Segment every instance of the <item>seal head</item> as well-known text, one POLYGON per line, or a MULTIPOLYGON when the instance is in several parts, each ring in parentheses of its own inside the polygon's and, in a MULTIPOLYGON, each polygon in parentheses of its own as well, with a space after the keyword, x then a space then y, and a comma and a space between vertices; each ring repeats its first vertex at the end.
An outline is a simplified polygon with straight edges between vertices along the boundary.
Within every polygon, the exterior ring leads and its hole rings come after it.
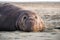
POLYGON ((18 21, 17 24, 20 30, 30 32, 31 31, 35 32, 42 31, 44 29, 44 25, 42 19, 35 13, 30 11, 24 10, 26 11, 22 11, 20 16, 19 17, 17 21, 18 21))

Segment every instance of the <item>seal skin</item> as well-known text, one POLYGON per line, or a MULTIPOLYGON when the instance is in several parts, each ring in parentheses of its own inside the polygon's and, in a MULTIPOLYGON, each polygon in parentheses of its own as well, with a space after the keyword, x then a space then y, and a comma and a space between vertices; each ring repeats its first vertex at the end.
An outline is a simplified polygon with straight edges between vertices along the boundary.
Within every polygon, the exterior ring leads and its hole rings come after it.
POLYGON ((43 20, 42 21, 41 17, 38 16, 40 15, 38 15, 34 12, 28 10, 24 10, 21 8, 15 6, 9 3, 3 3, 5 4, 1 4, 0 7, 0 31, 13 31, 17 30, 29 32, 32 31, 34 32, 43 31, 45 28, 43 20))

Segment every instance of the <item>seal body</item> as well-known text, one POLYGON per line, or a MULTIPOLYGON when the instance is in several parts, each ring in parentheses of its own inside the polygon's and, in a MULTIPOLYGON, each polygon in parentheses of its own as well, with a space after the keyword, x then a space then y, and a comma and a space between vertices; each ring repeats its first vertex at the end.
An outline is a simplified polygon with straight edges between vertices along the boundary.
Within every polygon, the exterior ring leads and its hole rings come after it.
POLYGON ((43 20, 35 13, 31 11, 27 10, 22 10, 22 8, 17 7, 8 3, 5 3, 1 5, 0 8, 0 31, 11 31, 18 30, 31 32, 30 31, 38 32, 36 31, 41 31, 45 29, 43 20))

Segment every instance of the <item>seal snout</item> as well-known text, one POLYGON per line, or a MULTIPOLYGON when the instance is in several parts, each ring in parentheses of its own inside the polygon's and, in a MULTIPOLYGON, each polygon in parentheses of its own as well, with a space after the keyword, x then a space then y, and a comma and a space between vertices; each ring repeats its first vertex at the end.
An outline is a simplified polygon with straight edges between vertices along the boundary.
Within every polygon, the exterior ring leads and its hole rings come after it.
POLYGON ((29 18, 29 19, 25 21, 26 30, 28 31, 32 31, 32 28, 36 25, 36 21, 32 18, 29 18))
POLYGON ((36 21, 34 20, 36 19, 30 18, 29 17, 28 21, 30 25, 34 25, 36 21))
POLYGON ((30 27, 34 25, 35 24, 35 20, 31 19, 28 19, 26 22, 26 24, 29 24, 25 26, 30 26, 30 27))

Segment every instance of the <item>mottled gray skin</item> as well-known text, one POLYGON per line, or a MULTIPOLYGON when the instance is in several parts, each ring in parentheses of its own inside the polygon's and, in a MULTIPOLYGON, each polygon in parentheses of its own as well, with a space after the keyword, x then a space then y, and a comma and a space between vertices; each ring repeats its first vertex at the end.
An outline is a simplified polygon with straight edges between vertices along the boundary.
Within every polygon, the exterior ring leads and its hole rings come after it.
POLYGON ((40 18, 39 17, 37 14, 28 10, 22 10, 22 9, 8 3, 4 3, 6 4, 2 4, 0 7, 0 31, 13 31, 18 30, 31 32, 29 31, 35 31, 35 32, 44 30, 45 29, 42 19, 40 18))

